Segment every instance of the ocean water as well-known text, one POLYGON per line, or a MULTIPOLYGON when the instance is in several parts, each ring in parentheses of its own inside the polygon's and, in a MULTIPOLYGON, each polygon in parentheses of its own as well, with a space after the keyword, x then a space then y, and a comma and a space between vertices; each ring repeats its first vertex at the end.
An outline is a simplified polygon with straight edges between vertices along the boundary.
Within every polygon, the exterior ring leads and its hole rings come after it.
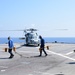
POLYGON ((54 37, 48 38, 49 37, 45 38, 45 42, 49 42, 56 43, 54 42, 61 43, 70 43, 75 44, 75 37, 54 37))
MULTIPOLYGON (((22 43, 26 41, 24 40, 22 40, 18 38, 10 38, 12 39, 14 43, 22 43)), ((0 38, 0 44, 3 44, 8 43, 8 39, 6 38, 0 38)))
MULTIPOLYGON (((61 43, 70 43, 75 44, 75 37, 44 37, 45 41, 45 42, 56 43, 54 42, 61 43)), ((13 42, 16 43, 25 43, 25 40, 22 40, 18 38, 12 38, 13 42)), ((0 38, 0 44, 4 44, 8 42, 7 38, 0 38)))

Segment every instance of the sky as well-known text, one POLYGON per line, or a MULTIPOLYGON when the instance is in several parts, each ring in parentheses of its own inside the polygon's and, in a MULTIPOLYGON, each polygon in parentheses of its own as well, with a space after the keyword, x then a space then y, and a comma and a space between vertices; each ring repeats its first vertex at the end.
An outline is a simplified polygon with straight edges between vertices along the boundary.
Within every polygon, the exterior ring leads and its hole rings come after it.
POLYGON ((22 31, 1 31, 4 30, 22 30, 30 28, 34 28, 38 30, 37 32, 38 34, 43 36, 44 37, 75 37, 75 0, 0 0, 0 37, 9 37, 7 36, 16 37, 20 37, 24 36, 24 32, 22 31))

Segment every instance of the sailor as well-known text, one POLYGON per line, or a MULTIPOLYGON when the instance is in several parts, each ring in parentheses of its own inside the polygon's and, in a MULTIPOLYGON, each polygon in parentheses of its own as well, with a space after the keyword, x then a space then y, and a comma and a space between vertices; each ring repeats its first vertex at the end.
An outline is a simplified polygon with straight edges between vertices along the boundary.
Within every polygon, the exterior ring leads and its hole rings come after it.
POLYGON ((10 38, 9 36, 8 38, 8 48, 9 46, 8 52, 10 53, 10 57, 8 58, 13 58, 14 54, 13 55, 12 50, 14 46, 13 47, 13 42, 10 38))
POLYGON ((39 36, 40 40, 40 55, 38 56, 42 56, 42 50, 45 54, 46 57, 47 55, 47 54, 44 48, 45 44, 45 42, 43 38, 41 37, 43 36, 39 36))

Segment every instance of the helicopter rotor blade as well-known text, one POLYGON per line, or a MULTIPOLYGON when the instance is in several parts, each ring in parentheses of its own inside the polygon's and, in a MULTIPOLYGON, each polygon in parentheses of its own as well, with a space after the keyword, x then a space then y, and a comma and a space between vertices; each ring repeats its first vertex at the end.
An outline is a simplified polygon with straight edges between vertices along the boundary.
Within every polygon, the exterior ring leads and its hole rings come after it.
POLYGON ((55 30, 67 31, 69 29, 57 29, 55 30))
POLYGON ((25 38, 26 37, 22 37, 18 39, 24 40, 25 38))
POLYGON ((27 31, 37 31, 37 29, 29 28, 31 29, 27 29, 27 31))
POLYGON ((0 30, 1 31, 25 31, 23 30, 0 30))

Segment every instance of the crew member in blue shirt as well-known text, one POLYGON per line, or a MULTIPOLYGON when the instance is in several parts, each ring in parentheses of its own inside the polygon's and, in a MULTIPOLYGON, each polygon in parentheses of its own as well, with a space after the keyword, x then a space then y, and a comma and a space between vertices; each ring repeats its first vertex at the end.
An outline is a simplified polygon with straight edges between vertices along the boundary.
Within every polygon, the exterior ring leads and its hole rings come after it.
POLYGON ((47 54, 44 48, 45 44, 45 42, 43 38, 41 37, 43 36, 39 36, 40 40, 40 55, 38 56, 42 56, 42 50, 45 54, 46 57, 47 55, 47 54))
POLYGON ((13 55, 12 50, 14 46, 13 47, 13 42, 10 38, 9 36, 8 38, 8 48, 9 46, 8 52, 10 53, 10 57, 8 58, 13 58, 14 54, 13 55))

